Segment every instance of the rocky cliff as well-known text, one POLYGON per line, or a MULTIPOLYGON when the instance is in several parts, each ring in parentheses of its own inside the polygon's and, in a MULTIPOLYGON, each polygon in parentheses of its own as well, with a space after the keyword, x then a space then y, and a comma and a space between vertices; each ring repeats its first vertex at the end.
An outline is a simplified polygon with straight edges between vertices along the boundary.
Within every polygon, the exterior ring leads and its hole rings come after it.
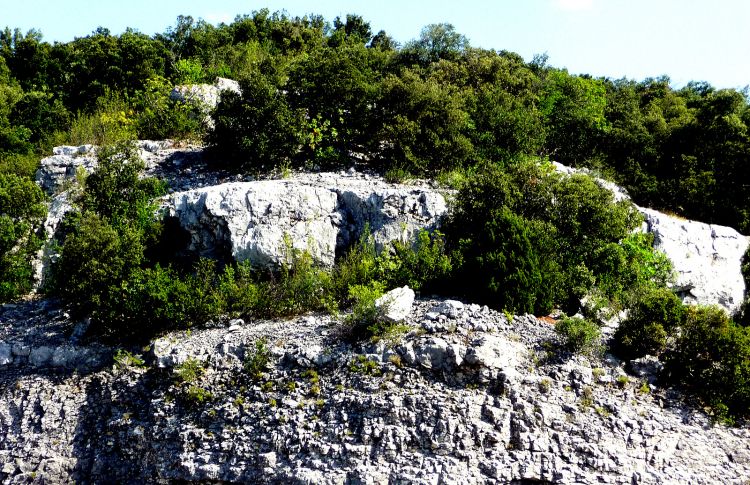
MULTIPOLYGON (((455 301, 423 298, 397 305, 409 330, 400 340, 354 345, 340 339, 338 323, 331 316, 312 314, 282 321, 216 321, 189 332, 173 332, 132 353, 81 339, 87 323, 73 321, 55 301, 35 300, 0 307, 0 479, 5 483, 153 483, 176 482, 312 483, 746 483, 750 478, 750 429, 718 426, 678 392, 660 387, 654 377, 659 363, 648 359, 626 362, 607 354, 593 357, 573 356, 562 349, 551 324, 529 315, 513 316, 455 301)), ((444 197, 428 184, 392 185, 370 175, 354 172, 294 175, 288 179, 256 181, 212 170, 197 148, 180 149, 164 142, 139 142, 149 173, 165 177, 171 188, 161 206, 189 236, 186 250, 269 263, 283 258, 284 233, 291 235, 293 245, 311 250, 320 262, 330 264, 337 251, 368 224, 381 244, 438 223, 446 209, 444 197)), ((748 241, 729 229, 678 220, 643 208, 648 228, 688 282, 679 283, 687 301, 716 302, 730 309, 737 302, 739 283, 726 275, 739 269, 738 253, 748 241)), ((42 163, 38 181, 54 196, 46 226, 51 235, 66 208, 67 191, 79 166, 90 171, 95 164, 94 147, 62 147, 42 163)))
POLYGON ((203 481, 281 483, 744 483, 750 478, 750 430, 713 426, 702 413, 685 406, 678 394, 649 385, 648 364, 612 359, 588 359, 551 351, 557 343, 552 326, 529 315, 510 319, 487 308, 450 301, 418 300, 406 319, 411 331, 391 349, 383 343, 352 347, 341 343, 330 316, 310 315, 287 321, 234 322, 188 333, 175 333, 153 343, 144 363, 122 358, 112 366, 111 349, 84 347, 65 337, 72 324, 56 306, 40 301, 2 308, 3 338, 14 343, 0 374, 0 475, 4 482, 151 483, 167 481, 203 481), (253 379, 245 365, 261 338, 269 345, 269 363, 261 379, 253 379), (189 383, 177 377, 187 362, 201 363, 189 383), (51 355, 39 356, 45 346, 51 355))

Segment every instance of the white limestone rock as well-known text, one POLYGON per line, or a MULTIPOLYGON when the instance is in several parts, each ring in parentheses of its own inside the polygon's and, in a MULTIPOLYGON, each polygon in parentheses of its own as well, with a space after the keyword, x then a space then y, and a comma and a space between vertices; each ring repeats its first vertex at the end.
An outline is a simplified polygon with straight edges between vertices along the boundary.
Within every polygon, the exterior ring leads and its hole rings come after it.
POLYGON ((9 364, 13 362, 13 359, 10 345, 4 342, 0 342, 0 366, 4 366, 9 364))
POLYGON ((500 335, 484 334, 475 339, 467 349, 465 358, 465 362, 472 365, 477 365, 485 367, 489 369, 498 370, 508 373, 513 373, 523 360, 528 351, 522 343, 512 341, 500 335))
POLYGON ((270 180, 269 181, 228 183, 174 194, 168 198, 165 204, 169 215, 178 219, 182 227, 192 233, 189 249, 203 255, 221 256, 221 252, 227 250, 236 261, 250 260, 260 266, 278 265, 291 256, 286 249, 286 238, 296 250, 308 250, 317 262, 331 266, 334 260, 338 231, 332 218, 336 208, 336 194, 328 190, 284 181, 270 180))
POLYGON ((81 147, 54 147, 52 156, 46 157, 41 160, 35 176, 36 181, 47 194, 53 194, 64 187, 66 181, 75 179, 79 166, 88 173, 92 172, 97 164, 95 152, 95 148, 89 148, 91 145, 85 145, 81 147))
POLYGON ((214 84, 195 84, 175 86, 170 94, 170 98, 176 101, 184 102, 194 106, 202 113, 207 124, 212 125, 211 113, 217 106, 220 101, 222 92, 233 92, 241 95, 241 89, 238 82, 230 79, 222 78, 217 78, 214 84))
POLYGON ((447 316, 448 318, 455 319, 462 315, 465 307, 463 303, 459 301, 455 300, 446 300, 435 306, 433 312, 447 316))
POLYGON ((318 264, 333 266, 336 253, 354 241, 368 225, 380 250, 393 240, 410 241, 419 229, 437 227, 447 209, 443 195, 428 189, 400 186, 326 174, 322 177, 311 175, 296 179, 229 183, 172 194, 162 202, 167 215, 177 218, 181 227, 191 233, 188 250, 206 256, 231 256, 237 261, 249 260, 255 265, 268 267, 277 265, 290 256, 284 243, 287 237, 295 249, 308 251, 318 264))
POLYGON ((683 219, 667 215, 651 209, 639 208, 645 219, 648 230, 655 235, 655 247, 665 253, 672 262, 677 275, 675 288, 685 303, 710 305, 717 304, 732 314, 739 310, 744 298, 745 286, 741 270, 741 261, 749 243, 748 238, 729 227, 708 224, 683 219))
POLYGON ((396 288, 383 295, 375 301, 375 306, 381 310, 381 316, 386 320, 390 322, 400 322, 404 320, 410 315, 414 301, 415 295, 414 291, 407 286, 396 288))

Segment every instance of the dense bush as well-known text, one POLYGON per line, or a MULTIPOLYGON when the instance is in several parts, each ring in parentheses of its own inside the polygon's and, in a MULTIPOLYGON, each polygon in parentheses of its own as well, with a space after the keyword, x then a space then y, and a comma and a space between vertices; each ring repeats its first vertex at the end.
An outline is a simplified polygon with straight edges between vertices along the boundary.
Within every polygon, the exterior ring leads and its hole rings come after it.
POLYGON ((164 139, 169 138, 181 140, 190 140, 199 141, 203 136, 205 128, 201 113, 188 103, 174 100, 170 98, 172 86, 164 77, 155 77, 146 81, 144 92, 140 93, 135 102, 137 113, 135 120, 135 125, 139 139, 164 139))
POLYGON ((593 321, 586 319, 565 317, 556 323, 555 330, 562 340, 567 349, 575 353, 589 353, 594 351, 597 346, 600 335, 600 331, 598 325, 593 321))
POLYGON ((104 217, 92 212, 85 212, 74 224, 74 231, 67 236, 61 249, 59 261, 53 266, 53 292, 61 296, 72 305, 77 316, 91 315, 98 317, 97 312, 107 311, 116 290, 134 269, 138 268, 142 261, 144 248, 140 235, 136 229, 128 225, 115 229, 104 217))
POLYGON ((614 336, 618 353, 627 359, 634 359, 648 354, 657 356, 667 349, 667 337, 683 324, 685 317, 685 307, 678 297, 666 287, 647 288, 643 293, 638 294, 630 306, 628 317, 619 326, 614 336))
POLYGON ((220 155, 227 158, 232 166, 257 171, 270 170, 281 165, 289 164, 302 145, 302 114, 290 108, 284 94, 262 74, 257 73, 240 83, 242 94, 224 93, 214 115, 215 127, 208 135, 208 143, 215 148, 220 155))
POLYGON ((705 402, 711 406, 719 418, 730 418, 734 416, 750 417, 750 329, 735 324, 720 307, 692 307, 687 310, 687 316, 681 328, 673 349, 666 355, 665 370, 670 380, 687 388, 699 395, 705 402))
POLYGON ((15 174, 0 172, 0 303, 30 292, 33 280, 32 258, 41 246, 41 240, 37 232, 46 212, 43 193, 33 181, 15 174))
POLYGON ((626 202, 614 202, 612 194, 587 177, 580 176, 562 177, 545 165, 525 160, 503 167, 493 165, 467 182, 456 197, 456 205, 447 231, 452 248, 460 255, 457 267, 458 288, 463 288, 466 294, 497 307, 519 312, 547 313, 557 304, 570 313, 577 311, 582 297, 597 287, 609 298, 617 298, 628 278, 634 281, 638 278, 628 273, 640 270, 640 264, 632 264, 633 257, 619 247, 620 243, 638 223, 639 219, 632 205, 626 202), (615 250, 620 258, 603 257, 615 250))
POLYGON ((750 247, 749 246, 742 260, 742 271, 745 283, 745 293, 746 291, 745 299, 738 315, 738 322, 747 327, 750 327, 750 247))

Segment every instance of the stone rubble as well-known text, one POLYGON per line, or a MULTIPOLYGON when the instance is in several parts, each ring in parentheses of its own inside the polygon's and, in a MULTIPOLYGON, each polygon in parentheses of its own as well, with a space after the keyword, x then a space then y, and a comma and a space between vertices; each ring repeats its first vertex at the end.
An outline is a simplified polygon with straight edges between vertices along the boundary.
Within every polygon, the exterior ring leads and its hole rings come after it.
POLYGON ((128 483, 201 482, 328 484, 359 483, 638 483, 742 484, 750 480, 750 428, 715 425, 699 410, 688 405, 677 391, 659 388, 658 380, 643 394, 641 384, 648 376, 648 362, 628 364, 606 354, 603 358, 567 355, 556 339, 552 325, 528 315, 511 318, 482 306, 432 299, 418 299, 404 322, 411 328, 399 341, 349 345, 335 338, 338 321, 327 315, 308 315, 282 321, 238 321, 164 335, 144 349, 129 349, 144 356, 146 364, 111 364, 112 348, 104 365, 87 369, 59 364, 91 346, 72 344, 67 336, 74 326, 52 302, 33 301, 0 309, 0 362, 7 347, 25 343, 28 355, 44 355, 45 366, 32 367, 24 358, 0 366, 0 480, 4 483, 124 482, 128 483), (269 346, 269 362, 261 379, 255 381, 242 367, 260 338, 269 346), (199 362, 204 370, 189 382, 179 382, 176 371, 190 362, 199 362), (34 332, 20 322, 26 317, 42 327, 34 332))

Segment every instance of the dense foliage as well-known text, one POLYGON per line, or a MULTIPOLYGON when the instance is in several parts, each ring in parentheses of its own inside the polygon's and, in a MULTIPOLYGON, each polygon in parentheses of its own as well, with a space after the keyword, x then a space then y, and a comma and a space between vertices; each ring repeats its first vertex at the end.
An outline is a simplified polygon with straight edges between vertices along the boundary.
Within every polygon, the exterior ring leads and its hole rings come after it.
POLYGON ((584 176, 562 177, 549 167, 532 162, 522 162, 503 167, 492 165, 469 180, 456 197, 456 205, 447 231, 453 248, 460 254, 457 272, 458 286, 473 298, 510 311, 546 314, 557 304, 572 314, 578 310, 581 298, 596 289, 611 299, 620 301, 623 291, 640 281, 635 273, 641 265, 632 263, 636 255, 627 253, 619 244, 636 227, 640 220, 629 202, 614 202, 612 194, 584 176))

